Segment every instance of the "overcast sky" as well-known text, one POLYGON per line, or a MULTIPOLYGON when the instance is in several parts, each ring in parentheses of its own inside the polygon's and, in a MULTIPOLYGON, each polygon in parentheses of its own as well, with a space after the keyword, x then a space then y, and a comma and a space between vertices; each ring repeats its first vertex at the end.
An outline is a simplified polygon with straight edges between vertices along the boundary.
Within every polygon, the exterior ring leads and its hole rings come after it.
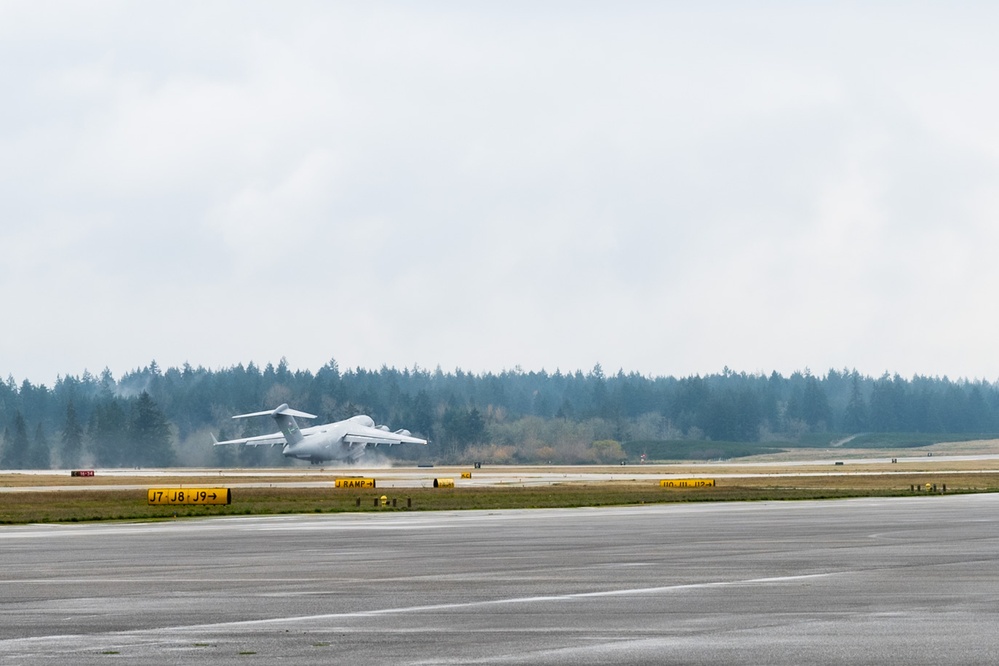
POLYGON ((52 2, 0 0, 0 376, 51 385, 57 376, 109 369, 118 377, 155 359, 161 367, 279 362, 314 371, 334 357, 342 367, 419 367, 469 371, 602 369, 675 377, 730 369, 752 372, 842 369, 999 380, 999 73, 998 6, 992 3, 604 2, 52 2))

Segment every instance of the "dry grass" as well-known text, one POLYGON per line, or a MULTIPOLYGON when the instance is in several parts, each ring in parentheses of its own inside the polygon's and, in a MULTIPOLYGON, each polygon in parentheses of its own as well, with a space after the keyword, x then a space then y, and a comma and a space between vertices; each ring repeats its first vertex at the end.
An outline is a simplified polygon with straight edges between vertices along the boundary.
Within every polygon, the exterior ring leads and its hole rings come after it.
MULTIPOLYGON (((715 488, 661 489, 655 474, 644 480, 600 483, 572 483, 527 487, 463 487, 439 490, 425 488, 346 491, 329 488, 300 488, 276 485, 268 488, 240 488, 233 490, 232 506, 147 506, 145 490, 105 487, 100 493, 90 489, 15 491, 4 493, 0 511, 0 523, 67 522, 102 520, 143 520, 182 517, 359 511, 385 511, 567 507, 702 501, 738 501, 808 499, 926 494, 925 483, 936 484, 936 492, 985 492, 999 491, 999 472, 951 473, 943 472, 930 475, 897 473, 889 474, 814 476, 789 475, 718 480, 715 488), (382 494, 390 499, 387 508, 376 504, 382 494)), ((156 476, 154 486, 171 486, 166 478, 156 476)), ((182 477, 188 487, 194 483, 190 477, 182 477)), ((220 486, 218 476, 209 485, 220 486)))

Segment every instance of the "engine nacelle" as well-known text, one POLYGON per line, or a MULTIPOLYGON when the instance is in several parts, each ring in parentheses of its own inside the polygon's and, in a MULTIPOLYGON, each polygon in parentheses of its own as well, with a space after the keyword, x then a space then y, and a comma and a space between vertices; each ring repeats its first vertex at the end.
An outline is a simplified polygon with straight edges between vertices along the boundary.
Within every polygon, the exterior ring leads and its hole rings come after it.
POLYGON ((405 429, 400 429, 394 432, 394 434, 396 434, 404 436, 411 436, 411 432, 409 430, 405 429))

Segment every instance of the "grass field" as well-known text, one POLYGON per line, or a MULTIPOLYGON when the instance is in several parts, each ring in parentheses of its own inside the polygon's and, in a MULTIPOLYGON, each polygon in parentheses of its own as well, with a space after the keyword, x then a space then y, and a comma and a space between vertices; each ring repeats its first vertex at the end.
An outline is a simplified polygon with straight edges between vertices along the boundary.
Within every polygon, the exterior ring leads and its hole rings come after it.
MULTIPOLYGON (((309 513, 577 507, 701 501, 762 501, 890 496, 938 493, 999 492, 999 472, 941 473, 928 474, 877 474, 826 476, 781 476, 719 480, 714 488, 660 489, 657 477, 628 482, 574 483, 528 487, 462 487, 445 489, 417 488, 364 490, 336 490, 332 488, 298 488, 278 485, 267 488, 233 488, 231 506, 148 506, 145 490, 109 488, 103 489, 27 490, 0 494, 0 524, 47 522, 172 519, 182 517, 309 513), (387 496, 388 506, 380 506, 379 497, 387 496), (927 482, 937 489, 926 490, 927 482)), ((155 486, 165 487, 164 479, 158 479, 155 486)), ((212 485, 225 487, 217 478, 212 485)), ((190 488, 191 478, 184 479, 190 488)))

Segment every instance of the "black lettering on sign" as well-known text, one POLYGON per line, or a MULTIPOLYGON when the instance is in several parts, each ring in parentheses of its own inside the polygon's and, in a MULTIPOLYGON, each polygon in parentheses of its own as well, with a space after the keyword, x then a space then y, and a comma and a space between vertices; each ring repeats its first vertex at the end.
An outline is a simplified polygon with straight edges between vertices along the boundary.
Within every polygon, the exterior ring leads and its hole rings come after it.
POLYGON ((671 480, 665 479, 660 481, 660 486, 667 488, 690 488, 713 487, 715 484, 713 479, 681 479, 671 480))
POLYGON ((334 487, 339 488, 372 488, 376 487, 375 479, 369 479, 351 478, 349 479, 336 479, 335 482, 334 487))
POLYGON ((227 488, 186 488, 182 489, 150 488, 147 493, 149 504, 186 504, 190 505, 201 504, 229 504, 232 496, 227 488))

